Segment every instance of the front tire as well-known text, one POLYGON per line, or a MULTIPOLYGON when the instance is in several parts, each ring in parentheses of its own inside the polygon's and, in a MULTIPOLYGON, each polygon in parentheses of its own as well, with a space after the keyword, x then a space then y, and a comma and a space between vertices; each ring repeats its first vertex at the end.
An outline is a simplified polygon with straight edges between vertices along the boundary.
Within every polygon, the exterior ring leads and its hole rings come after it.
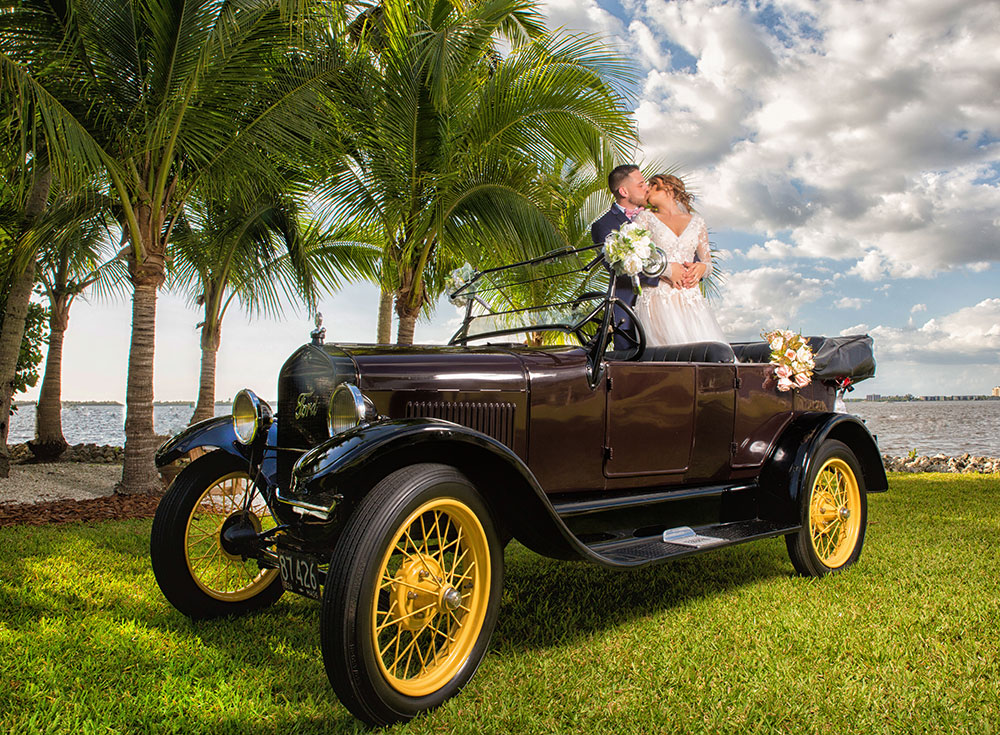
POLYGON ((786 536, 786 544, 794 567, 799 574, 807 576, 822 576, 845 569, 856 562, 862 552, 867 522, 867 500, 863 474, 857 459, 849 446, 835 440, 827 440, 810 462, 811 469, 802 493, 800 501, 802 527, 797 533, 786 536))
POLYGON ((153 520, 150 548, 152 566, 156 580, 167 600, 182 613, 194 619, 204 619, 244 614, 270 606, 283 594, 278 569, 262 569, 255 559, 246 560, 223 545, 222 531, 228 524, 249 522, 257 532, 276 526, 266 504, 248 476, 246 462, 224 452, 216 451, 196 459, 179 474, 159 504, 153 520))
POLYGON ((499 608, 503 568, 502 545, 487 504, 464 475, 445 465, 423 464, 404 468, 384 478, 366 497, 351 516, 335 548, 323 595, 321 642, 327 675, 340 700, 353 714, 370 725, 379 726, 406 721, 454 696, 472 677, 486 653, 499 608))

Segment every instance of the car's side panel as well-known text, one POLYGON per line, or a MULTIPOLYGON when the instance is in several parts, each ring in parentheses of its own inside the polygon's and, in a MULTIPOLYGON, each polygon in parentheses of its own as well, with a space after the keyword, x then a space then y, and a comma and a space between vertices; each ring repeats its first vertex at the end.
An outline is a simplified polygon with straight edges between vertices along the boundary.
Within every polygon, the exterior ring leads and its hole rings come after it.
POLYGON ((611 385, 607 395, 606 445, 604 473, 608 478, 657 475, 680 475, 688 470, 694 438, 694 419, 696 403, 696 366, 688 364, 609 362, 606 372, 611 385))
POLYGON ((771 374, 771 365, 741 364, 736 367, 739 383, 737 390, 733 439, 736 446, 732 461, 733 469, 758 468, 772 452, 775 441, 792 417, 793 403, 793 392, 784 393, 776 390, 771 374))
POLYGON ((697 401, 693 450, 686 481, 701 483, 724 480, 729 477, 735 406, 735 365, 698 364, 697 369, 697 401))
POLYGON ((603 490, 604 485, 602 468, 605 398, 603 381, 595 388, 591 388, 588 378, 586 353, 581 348, 554 349, 519 354, 530 377, 530 418, 528 464, 540 485, 548 493, 574 493, 603 490))

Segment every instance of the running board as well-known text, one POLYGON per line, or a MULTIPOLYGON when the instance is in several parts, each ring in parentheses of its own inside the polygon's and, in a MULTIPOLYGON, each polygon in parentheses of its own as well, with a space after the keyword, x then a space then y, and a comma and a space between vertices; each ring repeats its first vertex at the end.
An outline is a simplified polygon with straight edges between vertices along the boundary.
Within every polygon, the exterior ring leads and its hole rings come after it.
POLYGON ((796 531, 801 527, 757 519, 694 528, 682 527, 664 530, 661 535, 632 538, 588 544, 588 548, 612 566, 625 567, 640 566, 699 553, 707 550, 785 534, 796 531))

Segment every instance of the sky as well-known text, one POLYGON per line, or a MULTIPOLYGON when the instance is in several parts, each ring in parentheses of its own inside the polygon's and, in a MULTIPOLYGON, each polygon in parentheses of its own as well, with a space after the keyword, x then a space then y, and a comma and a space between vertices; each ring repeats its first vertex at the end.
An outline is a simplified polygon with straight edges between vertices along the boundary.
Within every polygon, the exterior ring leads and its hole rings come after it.
MULTIPOLYGON (((941 0, 718 2, 711 0, 548 0, 543 6, 552 29, 601 34, 635 64, 636 82, 627 92, 642 141, 636 163, 664 162, 679 169, 710 229, 725 280, 714 310, 731 341, 757 339, 762 330, 788 328, 814 335, 870 334, 875 340, 877 376, 857 387, 854 398, 871 393, 929 395, 987 394, 1000 383, 1000 2, 941 0)), ((64 347, 63 396, 66 400, 124 400, 131 304, 89 300, 74 304, 64 347)), ((217 398, 228 399, 244 386, 273 399, 279 365, 307 338, 313 322, 305 310, 290 308, 279 319, 250 319, 235 310, 226 317, 218 361, 217 398)), ((153 390, 158 401, 196 399, 200 356, 197 310, 180 295, 160 294, 153 390)), ((321 301, 328 341, 374 342, 378 294, 372 285, 353 285, 321 301)), ((416 342, 444 343, 459 325, 457 310, 441 300, 432 319, 417 324, 416 342)), ((37 387, 17 398, 37 399, 37 387)))

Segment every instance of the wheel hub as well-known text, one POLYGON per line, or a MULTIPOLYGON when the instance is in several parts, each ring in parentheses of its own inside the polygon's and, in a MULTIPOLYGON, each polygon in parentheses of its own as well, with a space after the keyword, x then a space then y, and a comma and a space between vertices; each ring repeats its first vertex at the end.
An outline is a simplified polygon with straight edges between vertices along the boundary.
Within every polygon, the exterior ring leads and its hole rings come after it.
POLYGON ((406 629, 412 631, 418 631, 432 622, 438 613, 444 611, 442 604, 442 585, 444 574, 437 560, 424 554, 415 554, 407 559, 401 566, 394 577, 395 612, 393 619, 406 629))
POLYGON ((240 561, 253 550, 248 548, 247 539, 255 539, 261 531, 261 523, 255 514, 239 510, 228 516, 221 524, 218 531, 220 548, 223 555, 230 560, 240 561))

